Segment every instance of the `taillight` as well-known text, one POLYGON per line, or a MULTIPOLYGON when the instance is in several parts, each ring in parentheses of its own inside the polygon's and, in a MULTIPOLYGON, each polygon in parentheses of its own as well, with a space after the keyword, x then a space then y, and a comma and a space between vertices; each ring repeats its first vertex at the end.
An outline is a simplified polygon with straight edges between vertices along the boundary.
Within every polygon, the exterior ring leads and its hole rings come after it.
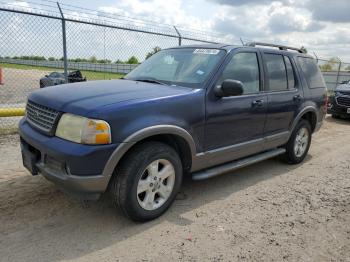
POLYGON ((324 102, 323 109, 325 113, 327 112, 328 102, 329 99, 327 93, 324 97, 324 102))

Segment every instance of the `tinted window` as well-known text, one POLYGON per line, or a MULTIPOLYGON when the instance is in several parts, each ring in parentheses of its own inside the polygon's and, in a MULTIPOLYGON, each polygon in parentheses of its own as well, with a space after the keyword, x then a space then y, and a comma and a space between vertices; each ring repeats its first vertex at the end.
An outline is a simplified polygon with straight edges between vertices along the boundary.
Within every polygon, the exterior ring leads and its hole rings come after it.
POLYGON ((284 56, 285 63, 287 72, 288 84, 288 88, 291 89, 295 88, 295 80, 294 71, 289 57, 284 56))
POLYGON ((224 80, 229 79, 238 80, 242 82, 244 90, 244 94, 254 93, 259 92, 260 81, 259 80, 259 70, 258 59, 256 53, 239 53, 234 55, 231 60, 223 71, 219 81, 218 80, 218 85, 221 85, 224 80))
POLYGON ((285 65, 282 55, 270 54, 266 54, 264 55, 268 73, 269 83, 269 90, 275 91, 278 90, 285 90, 288 88, 287 85, 287 77, 285 65))
POLYGON ((200 84, 204 82, 225 55, 225 50, 213 49, 178 48, 180 49, 173 49, 163 50, 153 55, 137 67, 123 78, 132 80, 143 79, 148 79, 160 81, 170 85, 180 85, 190 87, 200 87, 200 84))
POLYGON ((309 88, 325 87, 325 84, 320 70, 317 64, 315 59, 311 58, 302 57, 298 57, 298 62, 307 81, 309 88))
POLYGON ((49 76, 53 78, 57 78, 61 76, 59 75, 61 74, 54 72, 49 75, 49 76))

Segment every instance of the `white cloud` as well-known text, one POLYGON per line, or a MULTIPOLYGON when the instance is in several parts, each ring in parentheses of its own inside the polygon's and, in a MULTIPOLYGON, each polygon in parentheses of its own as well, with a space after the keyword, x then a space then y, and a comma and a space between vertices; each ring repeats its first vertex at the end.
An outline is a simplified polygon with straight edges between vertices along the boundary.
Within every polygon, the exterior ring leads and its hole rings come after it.
POLYGON ((103 6, 99 7, 100 11, 127 16, 137 17, 156 22, 152 24, 162 23, 160 24, 176 25, 181 27, 198 29, 201 30, 206 30, 211 28, 211 21, 204 21, 200 19, 193 15, 187 14, 184 10, 183 6, 184 2, 180 0, 151 0, 147 1, 139 0, 119 0, 117 7, 111 6, 103 6))
MULTIPOLYGON (((350 61, 350 55, 348 51, 350 47, 350 17, 348 13, 350 9, 350 0, 339 0, 332 2, 324 0, 278 0, 274 1, 260 0, 194 0, 190 2, 183 0, 119 0, 116 4, 99 6, 92 16, 87 17, 83 12, 76 12, 70 14, 82 19, 95 18, 132 27, 150 28, 154 27, 154 31, 170 31, 175 34, 172 24, 182 28, 190 28, 218 33, 223 33, 222 42, 235 44, 239 44, 239 38, 298 46, 304 45, 311 51, 315 51, 321 56, 339 56, 345 60, 350 61), (106 13, 118 15, 118 20, 104 17, 106 13), (133 19, 129 17, 137 17, 140 19, 133 19), (203 13, 209 14, 203 17, 203 13)), ((111 52, 116 51, 127 54, 122 56, 123 60, 129 53, 128 48, 134 52, 142 59, 146 50, 158 44, 163 47, 171 46, 178 44, 176 39, 134 33, 114 30, 113 43, 109 43, 111 52), (140 46, 145 49, 141 50, 140 46)), ((99 50, 97 56, 105 55, 101 30, 94 33, 85 26, 76 26, 77 29, 86 28, 82 30, 77 30, 77 37, 76 42, 82 46, 89 41, 94 43, 95 50, 99 50), (78 39, 81 33, 82 38, 78 39)), ((21 1, 9 3, 31 11, 31 5, 21 1)), ((111 54, 112 59, 119 58, 119 54, 111 54)), ((71 41, 71 55, 75 48, 71 41)), ((19 26, 13 20, 12 27, 19 26)), ((88 55, 88 50, 84 50, 84 54, 88 55)), ((204 32, 200 37, 207 37, 204 32)))
POLYGON ((270 12, 268 25, 270 29, 271 33, 281 34, 285 33, 301 31, 302 32, 307 32, 320 31, 324 26, 320 23, 312 20, 312 14, 307 10, 290 6, 286 6, 279 4, 272 7, 270 12))
MULTIPOLYGON (((341 57, 345 60, 350 61, 350 55, 346 49, 350 49, 350 39, 346 36, 350 35, 350 23, 333 23, 329 21, 319 21, 315 19, 315 13, 310 7, 312 1, 308 0, 300 1, 255 1, 257 0, 247 1, 207 0, 221 3, 220 8, 214 17, 214 26, 212 30, 218 30, 226 33, 226 39, 232 40, 237 42, 240 37, 252 41, 261 41, 277 43, 299 47, 303 45, 307 47, 309 51, 314 51, 319 55, 324 57, 335 56, 341 57)), ((330 7, 330 11, 336 9, 330 7)), ((335 17, 337 13, 331 14, 335 17)), ((315 0, 319 3, 322 1, 315 0)))

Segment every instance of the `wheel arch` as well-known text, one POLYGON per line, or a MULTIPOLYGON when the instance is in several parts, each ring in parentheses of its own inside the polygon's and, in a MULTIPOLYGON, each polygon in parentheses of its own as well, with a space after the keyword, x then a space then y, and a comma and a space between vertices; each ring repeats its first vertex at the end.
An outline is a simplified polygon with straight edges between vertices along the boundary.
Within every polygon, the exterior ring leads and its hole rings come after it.
POLYGON ((184 167, 184 171, 190 170, 196 153, 196 146, 194 141, 192 137, 186 130, 182 128, 177 126, 167 125, 156 125, 158 126, 153 126, 142 129, 134 133, 125 139, 125 141, 118 146, 112 154, 107 162, 103 171, 103 175, 106 179, 106 188, 113 174, 115 169, 125 155, 136 145, 149 141, 157 141, 162 142, 171 146, 178 152, 184 167))
POLYGON ((292 133, 298 123, 301 119, 304 119, 310 123, 312 132, 314 132, 318 120, 317 117, 317 110, 312 106, 308 106, 301 110, 297 116, 294 120, 290 130, 290 133, 292 133))

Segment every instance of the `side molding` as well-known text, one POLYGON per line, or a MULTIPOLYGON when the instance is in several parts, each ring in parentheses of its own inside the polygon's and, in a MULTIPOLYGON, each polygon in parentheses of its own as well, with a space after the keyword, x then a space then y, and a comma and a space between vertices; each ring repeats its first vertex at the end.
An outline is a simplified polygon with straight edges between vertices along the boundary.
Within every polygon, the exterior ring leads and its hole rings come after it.
POLYGON ((106 188, 107 186, 116 166, 120 160, 129 149, 138 142, 149 137, 162 134, 175 135, 179 136, 186 140, 191 150, 192 159, 193 161, 196 153, 196 146, 194 141, 191 135, 184 129, 180 127, 171 125, 157 125, 142 129, 134 133, 126 138, 124 142, 120 144, 112 154, 107 162, 102 174, 106 181, 106 188))

